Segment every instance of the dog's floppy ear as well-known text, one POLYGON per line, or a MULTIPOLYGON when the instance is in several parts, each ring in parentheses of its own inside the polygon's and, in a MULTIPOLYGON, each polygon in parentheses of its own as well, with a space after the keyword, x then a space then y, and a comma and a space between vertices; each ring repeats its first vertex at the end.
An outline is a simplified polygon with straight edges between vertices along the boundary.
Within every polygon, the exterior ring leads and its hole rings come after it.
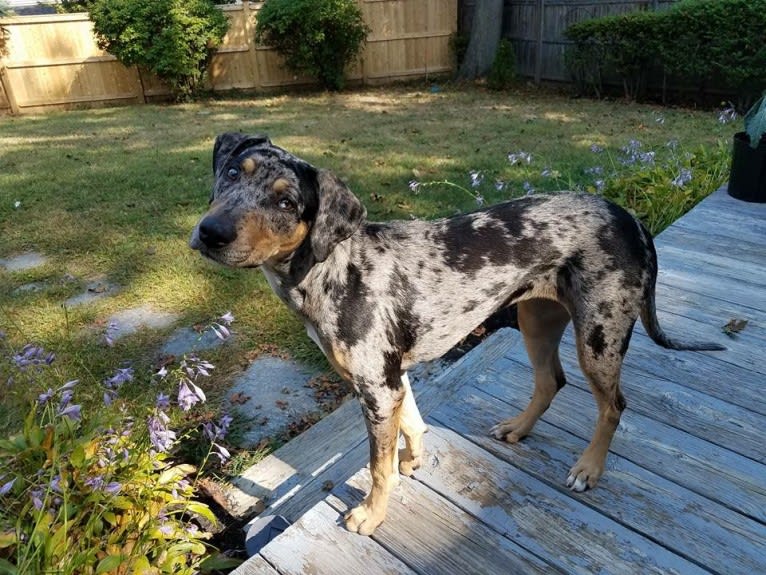
POLYGON ((236 132, 227 132, 216 137, 213 153, 213 172, 216 176, 220 169, 231 156, 248 147, 255 146, 272 145, 267 135, 248 135, 236 132))
POLYGON ((331 172, 326 170, 319 170, 317 174, 318 202, 318 208, 310 236, 312 249, 315 259, 320 262, 325 260, 337 244, 351 236, 359 227, 366 216, 366 208, 341 180, 331 172))

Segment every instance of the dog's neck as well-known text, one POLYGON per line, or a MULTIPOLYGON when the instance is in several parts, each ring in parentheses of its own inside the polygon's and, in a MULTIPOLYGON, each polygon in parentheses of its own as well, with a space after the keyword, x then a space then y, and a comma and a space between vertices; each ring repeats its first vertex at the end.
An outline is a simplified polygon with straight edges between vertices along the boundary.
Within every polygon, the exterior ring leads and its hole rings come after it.
POLYGON ((304 242, 290 257, 278 262, 267 262, 261 267, 270 286, 277 296, 285 302, 288 307, 316 325, 328 311, 323 308, 326 298, 313 292, 321 286, 340 281, 351 258, 351 254, 359 231, 336 245, 326 260, 320 262, 316 261, 311 250, 310 242, 304 242))

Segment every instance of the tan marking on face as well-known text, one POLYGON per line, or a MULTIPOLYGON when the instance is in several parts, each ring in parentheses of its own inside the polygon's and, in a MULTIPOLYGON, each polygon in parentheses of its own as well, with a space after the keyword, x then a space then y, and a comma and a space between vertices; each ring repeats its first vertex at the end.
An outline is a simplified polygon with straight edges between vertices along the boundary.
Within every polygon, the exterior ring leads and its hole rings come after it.
POLYGON ((245 173, 250 174, 254 172, 257 167, 257 163, 254 158, 248 157, 242 161, 241 166, 245 173))
POLYGON ((273 186, 273 191, 277 194, 281 194, 285 192, 291 185, 287 179, 283 178, 279 178, 274 182, 273 186))
POLYGON ((264 216, 257 214, 250 214, 244 218, 241 231, 242 241, 246 242, 251 254, 247 262, 251 264, 260 264, 267 261, 277 262, 291 253, 301 244, 308 234, 308 225, 301 221, 292 233, 284 235, 274 232, 268 224, 264 216))

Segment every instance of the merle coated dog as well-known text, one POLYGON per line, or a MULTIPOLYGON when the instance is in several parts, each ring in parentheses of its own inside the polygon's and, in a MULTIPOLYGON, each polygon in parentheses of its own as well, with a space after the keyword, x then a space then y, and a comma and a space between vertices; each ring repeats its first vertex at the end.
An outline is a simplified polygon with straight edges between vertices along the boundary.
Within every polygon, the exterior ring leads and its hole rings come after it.
POLYGON ((656 254, 650 234, 641 223, 619 207, 593 195, 566 193, 530 196, 463 215, 432 221, 367 223, 365 207, 336 175, 315 167, 271 143, 267 137, 227 133, 216 138, 213 162, 215 181, 208 211, 192 232, 190 246, 205 256, 229 267, 261 267, 274 292, 303 320, 309 333, 341 376, 349 380, 360 399, 369 435, 372 492, 344 518, 349 530, 369 536, 385 518, 389 493, 401 474, 410 475, 420 465, 425 425, 417 409, 405 371, 415 363, 440 357, 492 314, 510 305, 517 305, 519 324, 534 373, 534 392, 528 407, 518 416, 499 423, 490 431, 496 438, 515 443, 529 433, 565 381, 557 350, 566 325, 573 321, 579 362, 598 403, 598 419, 592 440, 568 474, 567 485, 577 492, 594 486, 603 472, 607 450, 626 404, 619 386, 621 366, 636 319, 640 317, 652 340, 669 349, 717 350, 723 347, 710 343, 685 343, 672 340, 660 328, 655 312, 656 254), (397 452, 399 430, 404 434, 405 448, 397 452))

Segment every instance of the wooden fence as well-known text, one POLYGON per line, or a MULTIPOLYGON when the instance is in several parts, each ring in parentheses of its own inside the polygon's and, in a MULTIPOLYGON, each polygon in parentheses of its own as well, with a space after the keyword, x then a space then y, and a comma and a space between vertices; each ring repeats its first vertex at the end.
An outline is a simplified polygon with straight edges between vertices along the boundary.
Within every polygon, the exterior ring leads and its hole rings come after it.
MULTIPOLYGON (((168 94, 168 90, 157 78, 140 73, 136 67, 127 68, 97 46, 87 14, 66 14, 8 18, 0 21, 0 25, 8 31, 7 53, 0 61, 0 108, 16 113, 36 112, 57 107, 119 103, 139 103, 168 94)), ((457 0, 358 0, 370 30, 364 52, 350 71, 349 79, 367 84, 451 71, 453 63, 448 40, 457 27, 457 0)), ((230 21, 230 27, 222 45, 214 56, 209 72, 209 87, 214 90, 245 89, 267 89, 313 82, 310 78, 296 76, 283 67, 281 59, 275 51, 254 41, 255 23, 262 1, 221 6, 230 21)))
MULTIPOLYGON (((517 62, 517 74, 532 77, 538 82, 542 80, 561 81, 571 81, 570 76, 565 65, 564 54, 568 41, 564 36, 564 32, 568 26, 577 22, 603 16, 620 14, 633 11, 661 9, 673 3, 675 0, 504 0, 503 37, 508 38, 513 43, 517 62)), ((475 0, 461 0, 459 29, 464 33, 470 33, 470 27, 475 0)))

